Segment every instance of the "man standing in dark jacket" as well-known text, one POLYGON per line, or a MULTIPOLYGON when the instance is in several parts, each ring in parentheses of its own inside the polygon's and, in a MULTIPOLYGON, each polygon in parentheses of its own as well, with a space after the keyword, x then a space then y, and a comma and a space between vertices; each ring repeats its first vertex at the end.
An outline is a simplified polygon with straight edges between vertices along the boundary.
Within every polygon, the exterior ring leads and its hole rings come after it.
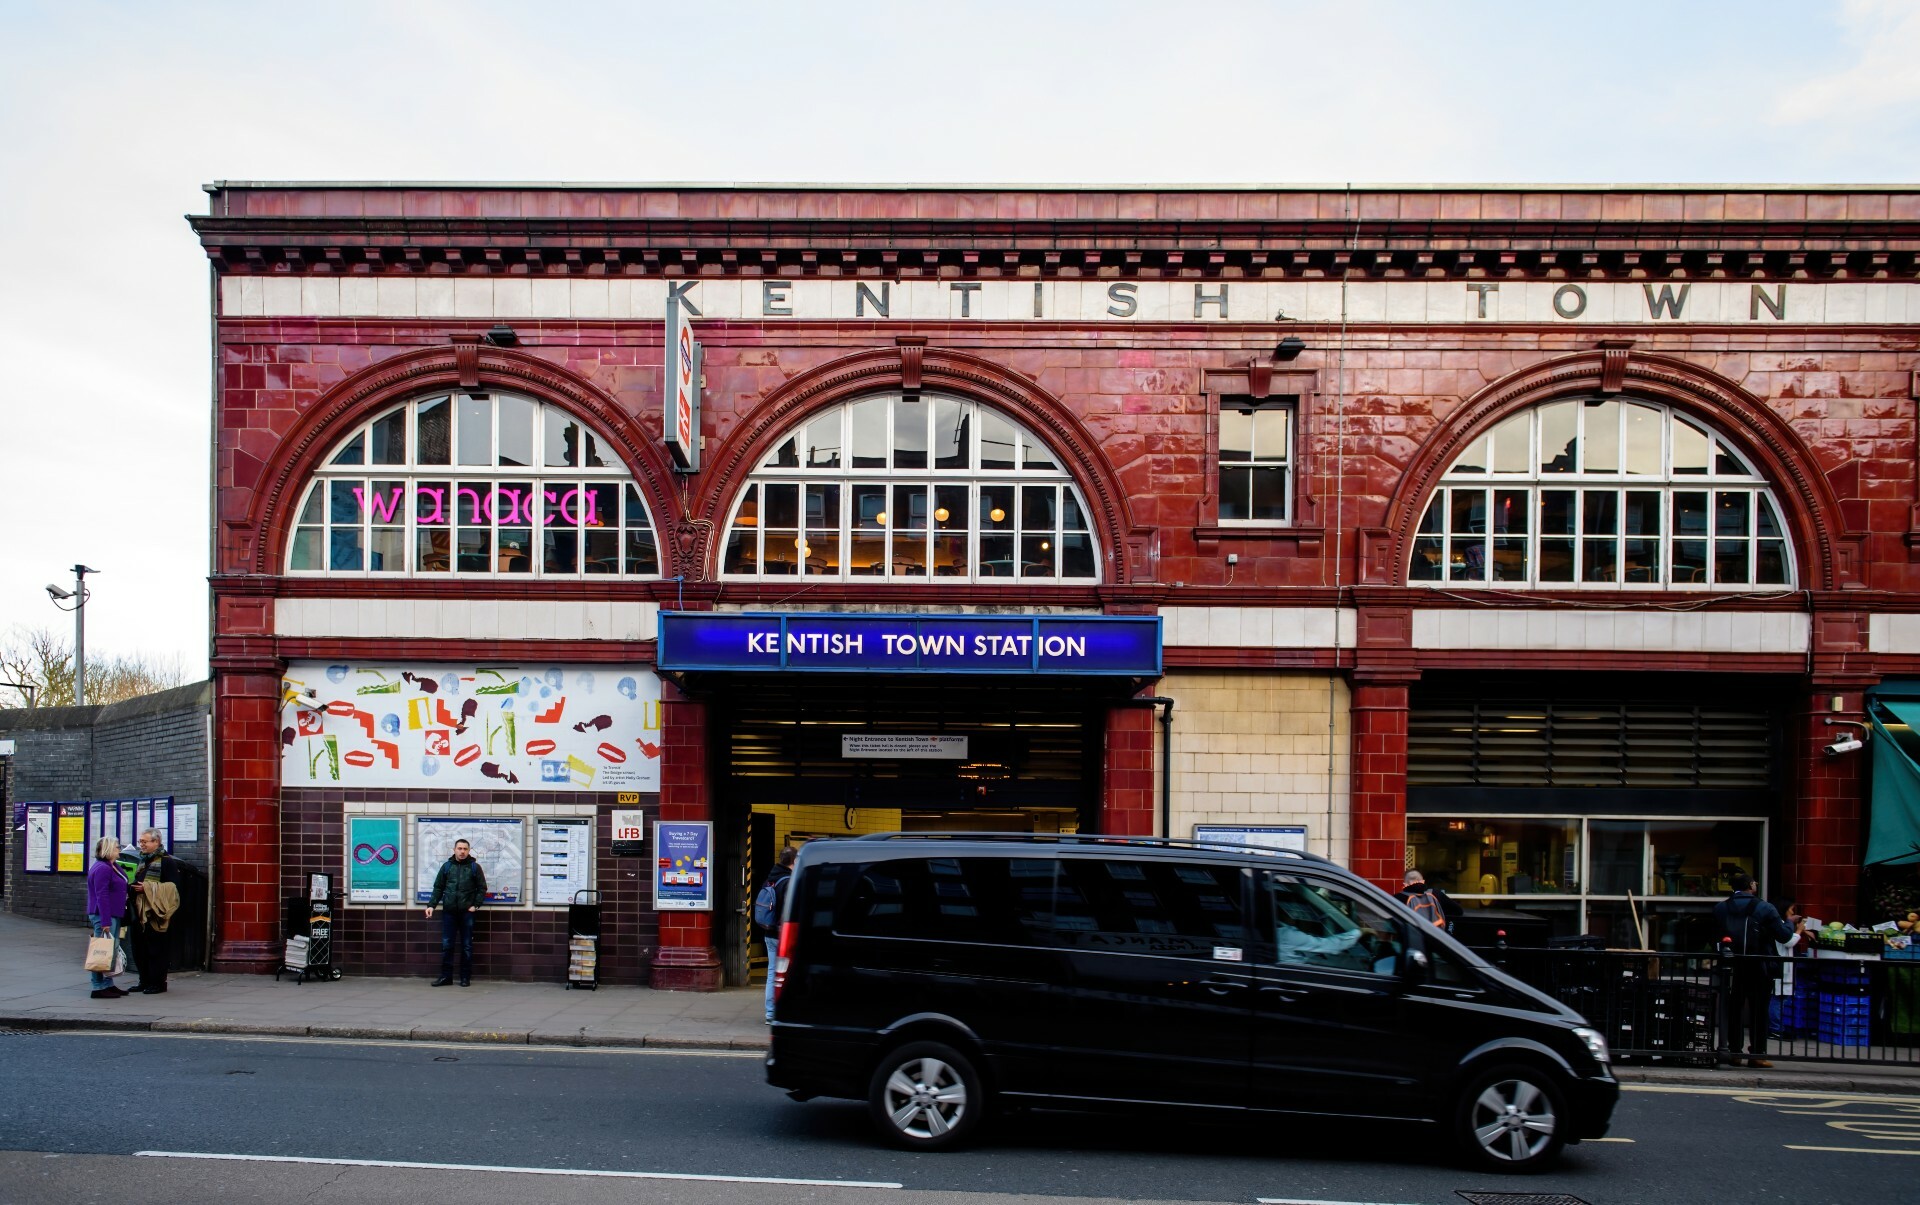
POLYGON ((130 944, 138 980, 131 991, 157 995, 168 991, 169 939, 167 932, 170 918, 162 919, 140 903, 152 884, 178 884, 181 878, 180 864, 165 851, 161 831, 149 827, 139 834, 137 840, 140 866, 130 887, 132 895, 129 900, 130 944))
POLYGON ((438 872, 425 914, 430 920, 438 907, 442 915, 442 956, 440 976, 432 986, 449 985, 452 981, 455 948, 457 941, 460 957, 460 986, 470 986, 473 949, 473 930, 475 914, 487 891, 485 876, 479 864, 471 858, 469 842, 463 839, 455 841, 453 854, 438 872))
POLYGON ((1715 905, 1714 913, 1721 932, 1719 948, 1722 955, 1731 955, 1731 972, 1723 980, 1728 986, 1724 1009, 1727 1049, 1732 1063, 1739 1063, 1744 1028, 1750 1032, 1749 1067, 1771 1067, 1765 1057, 1769 1023, 1769 1003, 1778 966, 1776 944, 1790 940, 1794 932, 1771 903, 1758 898, 1751 876, 1738 872, 1728 878, 1734 894, 1715 905))

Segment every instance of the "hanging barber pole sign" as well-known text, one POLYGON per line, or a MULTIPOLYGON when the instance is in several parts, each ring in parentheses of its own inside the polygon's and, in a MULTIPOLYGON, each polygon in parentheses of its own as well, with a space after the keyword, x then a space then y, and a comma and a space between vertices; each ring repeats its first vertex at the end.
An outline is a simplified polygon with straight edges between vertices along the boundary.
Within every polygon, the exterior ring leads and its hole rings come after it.
POLYGON ((690 474, 699 469, 699 453, 701 348, 694 339, 691 324, 692 306, 670 291, 666 311, 666 328, 664 441, 677 469, 690 474))

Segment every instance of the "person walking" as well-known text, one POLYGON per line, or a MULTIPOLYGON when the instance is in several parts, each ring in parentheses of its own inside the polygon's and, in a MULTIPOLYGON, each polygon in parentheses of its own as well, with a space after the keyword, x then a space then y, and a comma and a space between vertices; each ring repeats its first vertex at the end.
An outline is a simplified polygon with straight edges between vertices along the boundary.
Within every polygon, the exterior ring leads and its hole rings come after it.
POLYGON ((180 904, 179 883, 182 877, 180 863, 165 851, 162 832, 155 828, 147 828, 138 835, 139 865, 131 885, 131 941, 138 978, 132 991, 158 995, 167 991, 169 960, 169 925, 180 904))
MULTIPOLYGON (((114 837, 101 837, 94 845, 94 860, 87 873, 87 910, 94 937, 108 937, 112 941, 117 963, 120 933, 126 919, 129 883, 116 864, 122 848, 114 837)), ((129 993, 115 985, 112 967, 107 972, 90 972, 91 999, 121 999, 129 993)))
POLYGON ((441 972, 433 987, 452 984, 456 943, 459 951, 460 986, 471 986, 474 923, 477 910, 487 892, 485 875, 478 862, 472 858, 469 841, 462 839, 455 842, 452 855, 441 867, 436 877, 425 916, 431 920, 437 908, 441 913, 442 945, 441 972))
POLYGON ((778 959, 779 925, 784 903, 785 893, 796 857, 796 850, 790 846, 782 849, 756 897, 753 911, 755 924, 760 929, 768 954, 768 962, 764 1004, 765 1021, 770 1024, 773 1019, 775 985, 778 959))
POLYGON ((1739 871, 1728 878, 1732 894, 1713 908, 1721 933, 1719 948, 1732 970, 1721 979, 1725 987, 1723 1009, 1727 1050, 1732 1063, 1739 1063, 1744 1032, 1749 1043, 1747 1065, 1751 1067, 1772 1067, 1766 1058, 1770 1002, 1777 968, 1776 945, 1789 941, 1795 933, 1772 904, 1758 897, 1751 876, 1739 871))
POLYGON ((1402 889, 1394 896, 1429 923, 1451 930, 1454 920, 1464 913, 1464 909, 1449 898, 1442 889, 1427 882, 1419 869, 1409 869, 1404 873, 1402 889))

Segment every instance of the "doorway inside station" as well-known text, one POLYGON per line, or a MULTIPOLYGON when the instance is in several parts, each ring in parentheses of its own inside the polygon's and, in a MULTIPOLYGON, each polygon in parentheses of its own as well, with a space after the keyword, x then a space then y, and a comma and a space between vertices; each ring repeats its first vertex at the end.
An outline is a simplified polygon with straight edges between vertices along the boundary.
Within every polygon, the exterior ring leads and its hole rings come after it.
POLYGON ((735 906, 715 919, 728 984, 762 983, 767 955, 751 924, 752 901, 781 849, 815 840, 895 831, 1075 833, 1097 825, 1106 709, 1131 695, 1137 682, 1114 680, 864 675, 733 675, 700 683, 715 757, 716 844, 728 860, 719 879, 735 890, 735 906))

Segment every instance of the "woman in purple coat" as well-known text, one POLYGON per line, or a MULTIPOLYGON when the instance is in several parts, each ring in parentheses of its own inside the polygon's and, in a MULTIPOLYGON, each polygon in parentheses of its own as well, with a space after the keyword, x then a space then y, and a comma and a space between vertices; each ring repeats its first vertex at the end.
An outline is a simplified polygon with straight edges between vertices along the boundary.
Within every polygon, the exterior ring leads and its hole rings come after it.
MULTIPOLYGON (((87 908, 94 935, 112 938, 116 951, 126 914, 129 891, 127 880, 115 864, 122 850, 119 842, 111 837, 102 837, 94 844, 95 859, 87 874, 87 908)), ((91 972, 91 998, 110 999, 126 996, 127 992, 114 985, 111 974, 91 972)))

